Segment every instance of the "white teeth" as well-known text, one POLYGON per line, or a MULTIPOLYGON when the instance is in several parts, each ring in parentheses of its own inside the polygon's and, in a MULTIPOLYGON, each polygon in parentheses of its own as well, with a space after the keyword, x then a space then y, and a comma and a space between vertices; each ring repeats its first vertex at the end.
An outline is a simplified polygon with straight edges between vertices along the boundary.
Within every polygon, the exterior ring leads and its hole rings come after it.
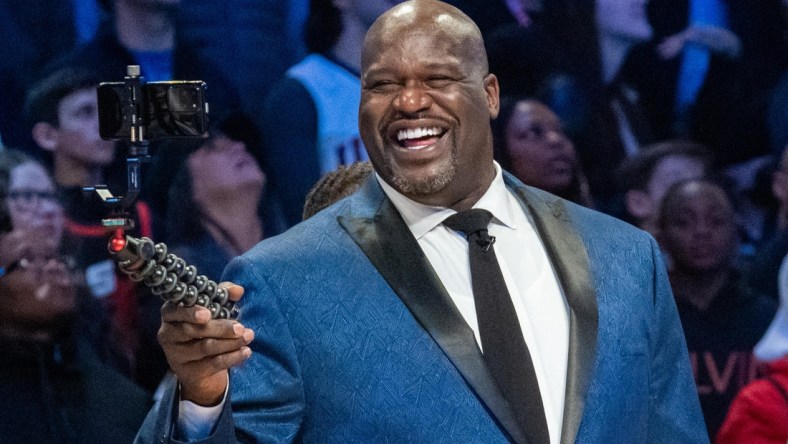
POLYGON ((429 128, 421 128, 402 130, 398 131, 397 136, 397 140, 401 142, 401 141, 421 138, 429 136, 436 136, 442 133, 439 127, 431 127, 429 128))

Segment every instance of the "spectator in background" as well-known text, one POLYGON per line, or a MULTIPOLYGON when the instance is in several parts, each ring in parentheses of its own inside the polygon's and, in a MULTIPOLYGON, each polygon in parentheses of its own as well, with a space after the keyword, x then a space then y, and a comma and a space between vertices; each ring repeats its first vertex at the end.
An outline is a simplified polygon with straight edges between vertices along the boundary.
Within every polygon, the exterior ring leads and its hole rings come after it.
POLYGON ((0 155, 0 185, 3 189, 2 198, 6 209, 5 213, 9 223, 13 226, 33 230, 42 236, 42 242, 50 242, 59 247, 63 238, 64 230, 64 216, 62 207, 57 199, 55 186, 51 178, 43 166, 20 152, 12 149, 4 148, 0 155))
MULTIPOLYGON (((72 264, 70 236, 65 235, 64 220, 64 212, 57 197, 57 191, 53 180, 43 165, 17 150, 5 148, 0 155, 0 186, 5 190, 4 199, 9 222, 16 230, 35 231, 39 242, 53 245, 60 248, 68 262, 72 264)), ((107 322, 97 301, 86 297, 80 299, 80 317, 91 322, 83 324, 80 333, 87 343, 93 344, 93 348, 102 361, 112 363, 112 356, 106 338, 107 322)), ((81 288, 85 278, 75 270, 75 277, 81 288)))
MULTIPOLYGON (((99 137, 97 111, 96 78, 89 73, 65 69, 55 72, 35 85, 29 94, 26 103, 26 113, 33 126, 32 135, 39 148, 52 158, 52 173, 65 210, 66 230, 74 244, 73 253, 77 267, 85 272, 86 282, 92 296, 100 300, 111 320, 112 343, 119 356, 118 367, 146 388, 153 390, 166 370, 166 362, 155 338, 160 301, 145 289, 139 287, 126 277, 119 275, 107 251, 108 232, 100 223, 107 214, 107 210, 96 196, 85 196, 82 187, 105 183, 105 167, 115 159, 115 142, 103 140, 99 137)), ((138 201, 130 209, 137 228, 129 234, 152 237, 150 211, 144 202, 138 201)))
MULTIPOLYGON (((237 91, 222 73, 211 61, 207 60, 192 46, 181 44, 176 25, 176 14, 181 5, 181 0, 102 0, 111 13, 109 19, 103 22, 94 38, 48 64, 43 71, 45 76, 62 69, 76 69, 89 72, 100 81, 122 81, 127 72, 127 65, 139 65, 145 81, 184 80, 204 80, 208 86, 206 95, 212 117, 218 118, 236 110, 241 106, 237 91)), ((151 170, 156 169, 161 176, 170 177, 174 175, 178 162, 159 149, 159 141, 152 141, 150 146, 152 154, 151 170)), ((119 155, 110 167, 106 169, 107 181, 126 184, 124 159, 119 155)), ((147 187, 141 197, 151 200, 147 187)), ((163 214, 164 208, 156 208, 158 214, 163 214)))
POLYGON ((715 437, 733 398, 740 389, 755 378, 756 363, 752 356, 752 349, 765 332, 775 313, 776 305, 774 299, 755 293, 747 287, 733 264, 737 249, 736 229, 731 202, 722 187, 709 180, 694 179, 675 183, 665 194, 660 212, 659 233, 662 247, 672 259, 670 280, 694 370, 696 385, 710 439, 715 437))
POLYGON ((764 0, 753 2, 738 0, 651 0, 648 5, 649 17, 655 31, 651 41, 634 50, 625 70, 625 77, 641 92, 643 109, 658 138, 687 138, 705 145, 712 150, 719 165, 724 166, 744 161, 770 151, 766 125, 766 111, 770 93, 788 63, 788 50, 783 39, 785 24, 780 13, 780 0, 764 0))
POLYGON ((788 144, 771 172, 768 182, 771 199, 764 199, 769 207, 766 223, 769 228, 754 253, 748 271, 748 281, 753 287, 766 294, 778 299, 778 273, 783 259, 788 253, 788 144))
POLYGON ((217 131, 209 139, 201 141, 198 149, 187 156, 171 185, 167 217, 167 227, 170 251, 196 267, 200 273, 216 281, 221 277, 224 268, 231 259, 243 253, 263 239, 283 231, 285 224, 266 204, 264 196, 266 177, 255 159, 248 151, 244 142, 217 131))
POLYGON ((586 179, 583 173, 572 143, 564 132, 562 124, 557 115, 540 101, 523 98, 507 98, 502 101, 499 115, 493 122, 493 132, 495 157, 503 169, 509 171, 524 183, 541 189, 579 204, 589 207, 593 206, 586 179))
POLYGON ((482 2, 471 0, 453 0, 446 2, 465 12, 478 26, 484 39, 487 40, 492 33, 504 26, 517 26, 526 28, 534 24, 538 19, 543 9, 543 0, 493 0, 482 2))
POLYGON ((41 165, 16 152, 6 150, 0 154, 0 299, 4 302, 0 315, 0 412, 0 441, 7 443, 23 442, 28 443, 76 442, 85 443, 131 442, 151 403, 149 394, 101 362, 95 336, 91 334, 96 322, 81 307, 89 301, 58 250, 63 225, 62 210, 55 196, 55 186, 41 165))
POLYGON ((42 66, 72 49, 78 44, 93 37, 100 21, 106 13, 99 0, 28 0, 24 1, 4 0, 0 2, 0 92, 0 131, 6 144, 23 149, 27 153, 33 154, 36 150, 23 116, 19 111, 23 106, 26 92, 38 77, 42 66))
POLYGON ((663 198, 670 186, 683 180, 696 179, 709 175, 712 167, 711 153, 704 146, 685 140, 671 140, 653 144, 643 148, 640 152, 624 161, 617 171, 617 176, 624 198, 624 213, 621 217, 656 237, 658 229, 659 211, 663 198))
POLYGON ((756 358, 767 365, 767 371, 764 377, 750 383, 741 390, 733 401, 725 420, 715 440, 715 444, 782 444, 788 441, 788 260, 784 259, 779 272, 780 305, 776 314, 765 334, 753 349, 756 358))
POLYGON ((373 171, 372 164, 368 161, 362 162, 355 162, 349 165, 341 165, 335 170, 323 176, 308 193, 304 207, 303 218, 305 220, 311 217, 318 212, 330 206, 334 203, 352 194, 366 181, 368 177, 373 171))
POLYGON ((55 60, 46 67, 44 74, 67 67, 90 71, 101 81, 121 81, 126 74, 126 65, 139 65, 146 81, 181 80, 202 80, 211 86, 207 95, 213 114, 218 115, 239 108, 240 102, 236 91, 216 67, 188 46, 179 44, 175 21, 175 15, 180 5, 180 0, 103 0, 111 12, 110 18, 103 23, 94 38, 55 60))
MULTIPOLYGON (((176 25, 179 44, 185 45, 198 54, 201 60, 209 60, 232 83, 240 98, 242 110, 250 115, 259 108, 271 86, 284 75, 287 69, 306 55, 303 34, 303 25, 308 12, 309 0, 263 1, 237 1, 189 0, 183 2, 176 15, 176 25)), ((212 93, 222 93, 209 84, 212 93)))
POLYGON ((621 77, 621 70, 632 47, 651 38, 652 29, 647 20, 644 0, 556 0, 545 3, 543 20, 556 45, 555 54, 559 56, 553 76, 561 80, 564 85, 546 96, 540 96, 568 125, 570 137, 575 144, 597 206, 603 211, 611 213, 615 209, 616 185, 612 172, 623 159, 638 152, 643 145, 653 141, 651 130, 641 111, 638 92, 621 77), (555 98, 556 94, 569 94, 571 96, 555 98))
POLYGON ((398 1, 394 0, 354 0, 348 1, 312 0, 305 30, 306 41, 310 55, 289 69, 285 77, 272 87, 260 116, 259 125, 263 130, 265 144, 264 157, 273 191, 281 200, 288 223, 292 225, 301 220, 303 206, 307 193, 322 175, 333 170, 339 165, 369 159, 358 132, 358 106, 360 95, 360 81, 359 77, 362 41, 368 28, 379 15, 398 1))

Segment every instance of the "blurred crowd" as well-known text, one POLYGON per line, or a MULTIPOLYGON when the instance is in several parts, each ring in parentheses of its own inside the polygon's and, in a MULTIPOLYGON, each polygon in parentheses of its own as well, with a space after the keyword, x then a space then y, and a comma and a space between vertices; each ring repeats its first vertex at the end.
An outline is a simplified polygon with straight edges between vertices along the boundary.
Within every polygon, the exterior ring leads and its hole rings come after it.
MULTIPOLYGON (((125 142, 99 138, 97 83, 123 80, 127 65, 139 65, 146 81, 205 80, 210 111, 208 138, 151 140, 151 162, 143 166, 140 197, 129 210, 135 226, 131 234, 153 238, 216 281, 229 260, 354 191, 372 172, 357 126, 361 48, 366 29, 396 0, 282 0, 278 1, 152 0, 0 0, 0 274, 0 294, 7 303, 0 312, 0 391, 4 400, 1 442, 130 442, 169 368, 156 339, 161 299, 117 271, 107 252, 108 232, 100 225, 107 209, 82 187, 103 184, 120 196, 127 188, 125 142), (46 427, 29 436, 32 418, 47 418, 46 427)), ((710 439, 719 442, 786 442, 788 434, 788 94, 788 1, 772 0, 448 0, 476 21, 485 39, 491 71, 500 79, 502 104, 493 126, 496 162, 525 183, 629 222, 652 234, 661 246, 686 339, 710 439)))

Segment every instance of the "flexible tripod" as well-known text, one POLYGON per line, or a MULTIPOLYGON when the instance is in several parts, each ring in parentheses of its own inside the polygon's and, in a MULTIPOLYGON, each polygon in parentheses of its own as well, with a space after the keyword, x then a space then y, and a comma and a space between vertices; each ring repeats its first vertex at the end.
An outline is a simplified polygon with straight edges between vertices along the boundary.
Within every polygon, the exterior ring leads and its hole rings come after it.
POLYGON ((123 196, 114 196, 104 185, 82 188, 87 193, 95 193, 109 210, 109 217, 102 219, 102 225, 111 235, 108 245, 109 254, 117 261, 120 270, 134 281, 143 283, 164 300, 188 306, 199 305, 208 308, 215 319, 235 319, 239 313, 234 301, 229 300, 228 292, 203 275, 199 275, 195 267, 187 264, 183 259, 167 251, 167 246, 161 242, 156 244, 149 238, 138 238, 127 235, 125 231, 134 228, 134 222, 129 216, 128 209, 140 193, 140 171, 142 163, 149 161, 148 142, 145 138, 141 109, 144 105, 141 90, 144 80, 140 75, 139 66, 132 65, 127 68, 127 75, 124 80, 128 93, 122 104, 122 114, 128 125, 129 135, 125 139, 129 145, 129 152, 127 156, 127 193, 123 196))

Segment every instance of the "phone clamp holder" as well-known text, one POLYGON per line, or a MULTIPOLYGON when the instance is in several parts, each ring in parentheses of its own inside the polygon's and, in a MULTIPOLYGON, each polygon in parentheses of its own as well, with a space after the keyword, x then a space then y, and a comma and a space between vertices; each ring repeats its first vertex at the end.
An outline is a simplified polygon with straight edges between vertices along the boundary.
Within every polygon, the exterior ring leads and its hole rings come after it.
POLYGON ((203 275, 198 275, 196 268, 177 256, 167 252, 167 246, 162 243, 155 244, 147 237, 138 238, 127 235, 126 231, 133 229, 135 224, 129 213, 129 209, 137 198, 141 190, 140 181, 141 164, 150 161, 149 146, 142 117, 144 103, 142 93, 144 82, 138 65, 128 65, 123 87, 128 88, 128 92, 120 107, 123 121, 128 123, 129 135, 120 139, 127 142, 129 150, 126 160, 127 174, 127 190, 124 196, 114 196, 105 184, 82 188, 84 192, 97 195, 108 209, 109 215, 102 219, 102 225, 111 237, 108 243, 108 251, 118 264, 120 270, 134 281, 143 283, 164 300, 188 306, 200 305, 208 308, 215 319, 235 319, 240 312, 233 301, 229 299, 228 291, 203 275))

